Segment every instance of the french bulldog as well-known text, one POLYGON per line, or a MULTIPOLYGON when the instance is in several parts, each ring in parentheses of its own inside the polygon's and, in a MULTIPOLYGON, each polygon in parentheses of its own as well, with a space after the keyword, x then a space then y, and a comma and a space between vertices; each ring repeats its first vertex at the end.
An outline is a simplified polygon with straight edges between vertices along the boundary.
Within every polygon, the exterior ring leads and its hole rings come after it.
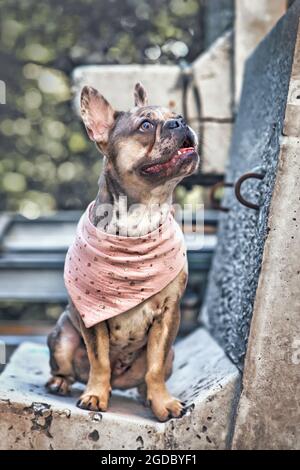
MULTIPOLYGON (((163 107, 148 105, 147 94, 142 84, 137 83, 134 90, 134 107, 128 112, 115 111, 105 98, 94 88, 85 85, 81 94, 81 114, 88 135, 103 155, 103 167, 99 180, 99 188, 91 214, 91 223, 109 235, 134 237, 147 235, 162 226, 172 211, 172 195, 177 184, 197 169, 199 161, 197 135, 187 124, 182 116, 163 107), (119 199, 127 201, 126 218, 120 208, 119 199), (142 204, 143 212, 141 219, 140 208, 142 204), (112 208, 108 215, 107 206, 112 208), (153 212, 153 206, 159 209, 153 212)), ((62 395, 68 394, 74 381, 79 381, 87 384, 77 404, 80 408, 95 411, 107 411, 112 388, 127 389, 136 387, 159 421, 181 417, 185 404, 170 394, 166 386, 166 380, 171 376, 174 354, 172 346, 178 332, 180 321, 180 301, 186 286, 188 272, 186 259, 183 267, 173 280, 158 292, 127 311, 87 328, 72 299, 48 338, 50 354, 51 377, 46 385, 50 392, 62 395)))

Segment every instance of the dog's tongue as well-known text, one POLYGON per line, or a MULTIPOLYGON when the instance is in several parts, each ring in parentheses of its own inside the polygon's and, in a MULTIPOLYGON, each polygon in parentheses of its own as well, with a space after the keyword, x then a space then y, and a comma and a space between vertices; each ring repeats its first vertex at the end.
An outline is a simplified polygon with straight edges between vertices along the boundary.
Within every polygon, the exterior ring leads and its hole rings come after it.
POLYGON ((191 152, 189 151, 193 151, 195 150, 194 147, 183 147, 185 148, 180 148, 177 153, 176 155, 180 154, 178 155, 180 155, 184 153, 191 152))
POLYGON ((157 173, 164 169, 166 169, 166 170, 175 164, 178 160, 182 159, 185 154, 195 151, 194 147, 183 147, 185 148, 180 148, 177 152, 171 159, 164 163, 160 163, 153 165, 149 167, 145 170, 144 171, 148 173, 157 173))

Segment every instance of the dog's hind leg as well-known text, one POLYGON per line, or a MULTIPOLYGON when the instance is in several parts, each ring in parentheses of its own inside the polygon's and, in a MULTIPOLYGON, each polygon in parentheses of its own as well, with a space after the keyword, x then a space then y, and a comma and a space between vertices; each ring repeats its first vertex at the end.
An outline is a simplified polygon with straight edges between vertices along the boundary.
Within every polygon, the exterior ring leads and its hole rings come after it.
POLYGON ((47 342, 50 352, 50 364, 52 376, 47 383, 46 386, 50 392, 62 395, 65 395, 69 393, 70 386, 74 381, 73 359, 75 352, 80 345, 81 339, 80 335, 69 319, 68 310, 66 310, 61 316, 52 332, 49 334, 47 342))

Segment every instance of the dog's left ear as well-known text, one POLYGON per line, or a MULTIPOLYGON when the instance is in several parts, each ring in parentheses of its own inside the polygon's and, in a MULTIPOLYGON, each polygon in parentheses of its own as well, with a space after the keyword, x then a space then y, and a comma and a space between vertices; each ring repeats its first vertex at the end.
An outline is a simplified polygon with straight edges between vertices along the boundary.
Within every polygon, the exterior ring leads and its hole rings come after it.
POLYGON ((146 91, 142 84, 139 82, 137 83, 136 83, 134 91, 134 98, 135 106, 140 107, 147 106, 148 102, 147 92, 146 91))
POLYGON ((109 132, 113 126, 115 121, 115 111, 103 96, 95 89, 89 86, 85 86, 82 90, 80 104, 82 118, 89 136, 91 140, 101 145, 107 144, 109 132))

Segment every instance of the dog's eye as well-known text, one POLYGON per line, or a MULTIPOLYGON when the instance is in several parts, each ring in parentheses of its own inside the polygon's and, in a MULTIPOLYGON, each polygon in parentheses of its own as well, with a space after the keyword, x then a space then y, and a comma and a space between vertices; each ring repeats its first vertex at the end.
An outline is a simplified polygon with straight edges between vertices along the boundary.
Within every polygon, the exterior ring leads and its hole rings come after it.
POLYGON ((144 121, 140 126, 139 130, 146 131, 150 130, 154 127, 153 124, 149 121, 144 121))

